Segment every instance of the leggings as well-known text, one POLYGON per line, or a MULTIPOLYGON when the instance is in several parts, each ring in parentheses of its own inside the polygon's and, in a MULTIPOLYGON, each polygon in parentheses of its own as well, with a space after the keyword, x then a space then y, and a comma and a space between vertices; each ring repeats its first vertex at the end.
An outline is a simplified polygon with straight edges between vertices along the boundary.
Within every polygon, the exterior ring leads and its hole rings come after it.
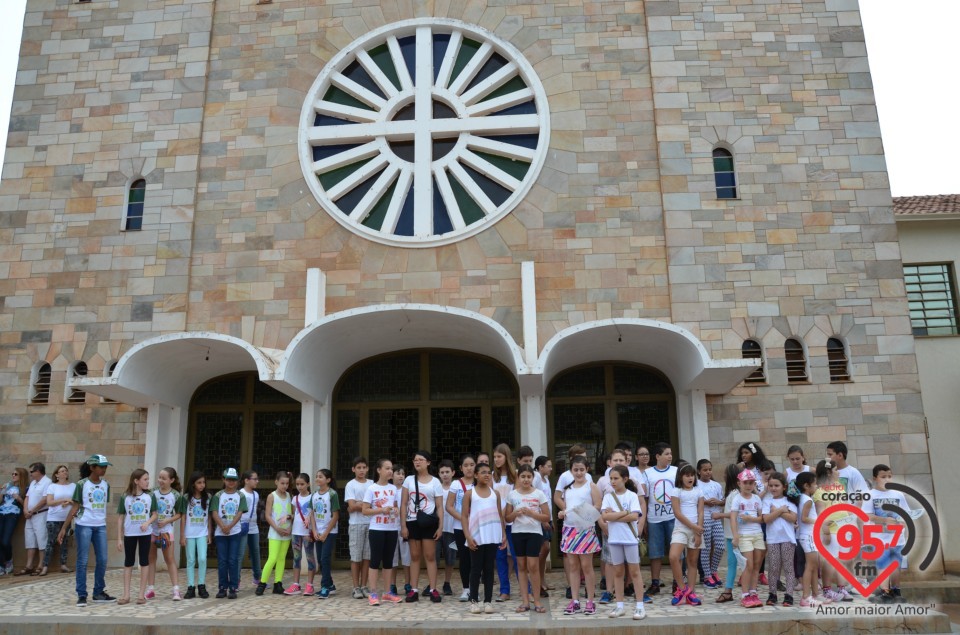
POLYGON ((720 562, 724 552, 724 535, 722 522, 719 520, 711 520, 704 523, 704 531, 700 556, 701 573, 705 576, 709 576, 718 572, 720 562))
POLYGON ((131 569, 137 562, 137 555, 139 555, 139 563, 141 567, 145 567, 149 565, 149 555, 152 539, 152 535, 143 535, 139 536, 124 536, 123 540, 124 550, 124 566, 131 569))
POLYGON ((293 550, 293 569, 297 572, 299 572, 303 555, 306 554, 308 567, 308 571, 315 572, 317 567, 316 551, 314 547, 313 542, 309 540, 307 536, 298 535, 294 535, 291 542, 291 546, 293 550))
POLYGON ((793 543, 783 543, 767 544, 767 551, 769 591, 772 595, 777 593, 777 583, 780 578, 781 571, 785 574, 785 580, 786 594, 791 595, 794 591, 795 580, 794 567, 794 553, 797 546, 793 543))
POLYGON ((291 540, 281 540, 272 538, 268 540, 268 558, 262 572, 261 583, 267 583, 270 576, 271 569, 275 569, 275 583, 281 583, 283 579, 284 568, 286 555, 290 545, 291 540))
POLYGON ((197 567, 196 580, 199 585, 204 586, 207 563, 207 552, 208 548, 206 535, 201 537, 187 539, 186 555, 187 559, 186 565, 188 586, 193 588, 195 575, 194 568, 197 567))
POLYGON ((493 574, 495 565, 496 555, 499 550, 499 544, 482 544, 477 546, 477 550, 471 553, 470 598, 471 602, 479 602, 479 586, 482 575, 484 586, 484 603, 492 603, 493 589, 493 574))
POLYGON ((734 552, 734 548, 732 539, 726 538, 727 570, 725 584, 725 589, 729 590, 735 587, 737 576, 737 560, 734 552))
MULTIPOLYGON (((46 568, 49 564, 55 547, 58 534, 63 525, 63 521, 46 521, 48 539, 44 554, 43 565, 46 568)), ((66 566, 69 547, 69 535, 65 535, 63 543, 60 547, 60 562, 61 566, 66 566)))
POLYGON ((4 565, 9 562, 11 562, 13 557, 12 538, 15 529, 20 519, 20 513, 11 513, 9 514, 0 514, 0 565, 4 565))
POLYGON ((459 572, 462 588, 465 589, 470 589, 470 576, 472 559, 469 550, 466 546, 465 536, 462 529, 454 529, 454 540, 457 548, 457 552, 459 563, 459 572))

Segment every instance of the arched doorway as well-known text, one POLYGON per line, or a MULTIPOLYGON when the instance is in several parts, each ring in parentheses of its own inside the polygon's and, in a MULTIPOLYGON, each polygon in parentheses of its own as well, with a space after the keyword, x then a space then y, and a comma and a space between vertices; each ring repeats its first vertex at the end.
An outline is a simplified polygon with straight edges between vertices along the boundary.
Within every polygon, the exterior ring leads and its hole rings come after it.
MULTIPOLYGON (((389 458, 410 472, 412 455, 418 448, 432 452, 435 467, 441 459, 452 459, 457 466, 462 453, 490 450, 498 443, 506 443, 515 449, 519 442, 519 391, 516 381, 507 369, 491 358, 449 350, 408 350, 367 359, 353 366, 343 374, 334 391, 332 466, 340 489, 352 478, 352 458, 364 455, 371 463, 380 458, 389 458)), ((348 559, 348 541, 342 540, 337 544, 338 558, 348 559)), ((341 514, 341 533, 346 536, 347 514, 341 514)))
POLYGON ((547 394, 548 446, 551 450, 555 477, 567 468, 567 452, 571 446, 578 443, 586 447, 592 472, 597 475, 605 468, 604 457, 618 441, 628 441, 635 446, 642 444, 648 447, 659 441, 669 441, 676 448, 678 440, 674 391, 669 381, 658 371, 648 367, 620 362, 611 362, 580 366, 560 373, 550 384, 547 394))

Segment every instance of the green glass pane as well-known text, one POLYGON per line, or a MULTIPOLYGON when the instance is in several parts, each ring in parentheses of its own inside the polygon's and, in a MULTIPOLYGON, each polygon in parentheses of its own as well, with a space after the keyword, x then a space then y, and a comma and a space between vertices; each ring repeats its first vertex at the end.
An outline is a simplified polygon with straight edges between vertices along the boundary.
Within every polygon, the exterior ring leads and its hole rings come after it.
POLYGON ((714 163, 714 172, 733 172, 733 159, 730 157, 714 157, 713 161, 714 163))
POLYGON ((145 199, 145 181, 138 181, 131 186, 129 194, 129 203, 143 203, 145 199))
POLYGON ((367 52, 381 70, 399 91, 400 87, 400 82, 391 56, 387 45, 383 44, 367 52))
POLYGON ((481 46, 480 43, 469 39, 464 39, 460 47, 456 61, 451 75, 450 82, 453 82, 481 46))
POLYGON ((348 93, 337 87, 331 86, 324 96, 324 100, 343 105, 368 110, 373 110, 370 106, 354 97, 348 93))
POLYGON ((450 178, 449 182, 454 194, 465 224, 469 225, 483 218, 484 214, 482 209, 476 201, 470 196, 462 185, 458 182, 456 178, 450 178))
POLYGON ((521 77, 517 76, 490 93, 481 100, 481 103, 493 99, 527 88, 526 84, 521 77))
POLYGON ((371 228, 377 230, 381 228, 396 187, 396 181, 394 181, 385 194, 375 205, 366 218, 362 222, 363 225, 371 228))
POLYGON ((500 156, 479 151, 474 150, 475 153, 510 175, 519 180, 523 180, 531 164, 521 161, 515 160, 500 156))
POLYGON ((329 189, 339 183, 371 160, 371 158, 367 158, 356 162, 330 171, 318 176, 320 182, 324 189, 329 189))

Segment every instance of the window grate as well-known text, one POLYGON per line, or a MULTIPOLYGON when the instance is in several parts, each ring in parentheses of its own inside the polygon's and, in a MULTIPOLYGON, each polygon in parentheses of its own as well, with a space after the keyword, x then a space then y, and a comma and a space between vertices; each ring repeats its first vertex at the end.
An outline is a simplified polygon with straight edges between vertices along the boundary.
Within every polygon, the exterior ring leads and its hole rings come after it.
MULTIPOLYGON (((68 392, 66 402, 72 404, 81 404, 86 402, 86 391, 75 387, 68 387, 68 392)), ((71 370, 70 378, 79 378, 86 377, 88 373, 87 365, 82 360, 74 364, 71 370)))
POLYGON ((807 368, 806 355, 802 344, 796 339, 790 338, 784 343, 788 383, 797 383, 806 382, 809 380, 807 368))
POLYGON ((913 334, 923 336, 958 335, 958 322, 955 295, 955 281, 951 264, 938 264, 904 265, 904 275, 910 316, 913 334))
POLYGON ((42 363, 37 369, 35 378, 33 384, 33 392, 30 402, 36 404, 45 404, 49 403, 52 373, 51 367, 49 363, 42 363))
POLYGON ((742 346, 742 359, 755 359, 760 361, 760 366, 744 380, 744 384, 762 384, 766 383, 765 366, 762 353, 762 347, 760 343, 754 340, 745 340, 742 346))
POLYGON ((849 369, 849 362, 844 344, 840 339, 834 338, 829 338, 827 343, 828 363, 831 382, 842 382, 849 381, 851 377, 849 369))

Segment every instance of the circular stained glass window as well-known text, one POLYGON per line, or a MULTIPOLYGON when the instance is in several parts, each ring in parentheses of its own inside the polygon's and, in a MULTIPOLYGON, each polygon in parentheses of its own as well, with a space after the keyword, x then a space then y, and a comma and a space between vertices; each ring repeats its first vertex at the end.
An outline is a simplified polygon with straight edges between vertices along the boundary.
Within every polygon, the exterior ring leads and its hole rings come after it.
POLYGON ((510 212, 530 188, 542 166, 549 140, 549 114, 545 93, 531 66, 514 47, 481 28, 452 20, 430 18, 404 21, 375 30, 344 49, 321 71, 308 94, 300 121, 300 161, 306 180, 324 209, 346 228, 384 244, 418 247, 446 244, 477 233, 510 212))

